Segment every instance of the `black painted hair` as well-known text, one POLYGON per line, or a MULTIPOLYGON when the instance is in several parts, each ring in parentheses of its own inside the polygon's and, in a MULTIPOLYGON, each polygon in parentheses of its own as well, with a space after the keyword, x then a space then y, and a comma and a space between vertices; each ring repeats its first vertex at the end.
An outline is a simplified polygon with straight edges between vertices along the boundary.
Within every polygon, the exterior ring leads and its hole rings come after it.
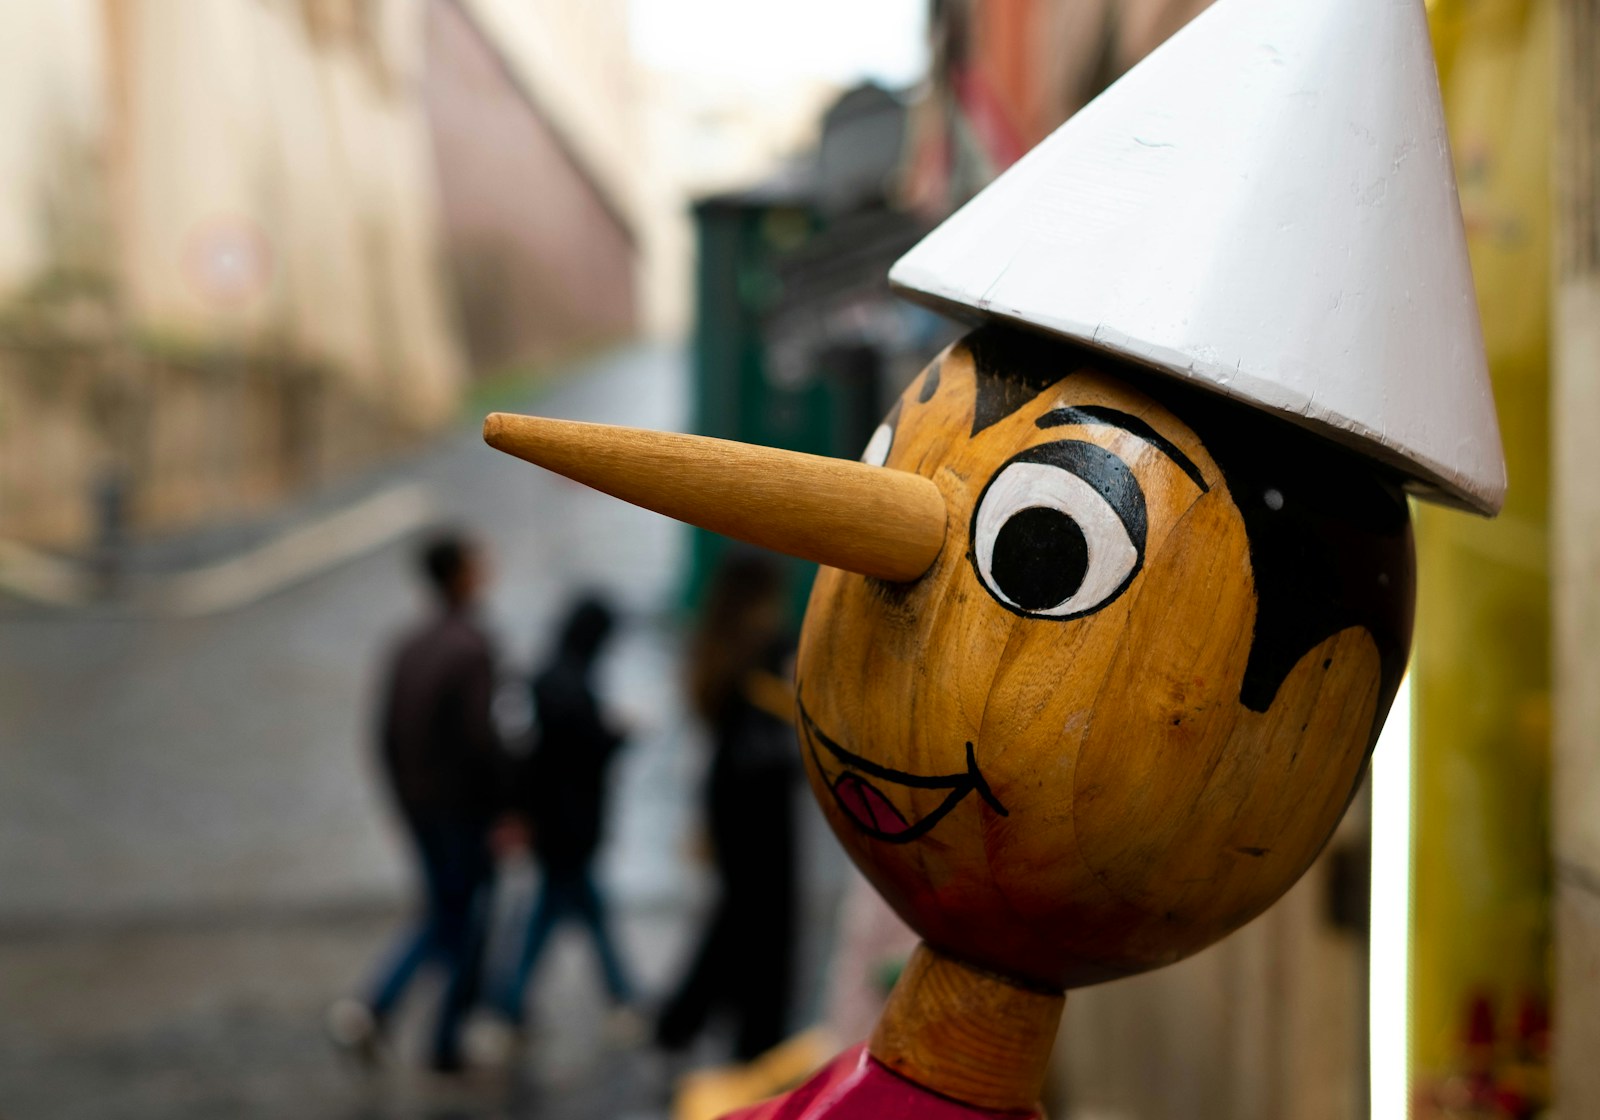
POLYGON ((1410 646, 1415 569, 1408 506, 1395 480, 1382 468, 1313 433, 1239 403, 1176 382, 1095 351, 1013 328, 987 325, 962 342, 973 356, 978 381, 973 434, 1021 407, 1049 385, 1085 367, 1103 370, 1136 385, 1187 423, 1217 463, 1245 523, 1257 601, 1253 639, 1240 693, 1241 704, 1260 713, 1268 709, 1290 671, 1305 653, 1340 630, 1359 625, 1372 635, 1382 662, 1378 713, 1385 713, 1403 673, 1410 646))
POLYGON ((448 602, 455 594, 460 575, 469 561, 469 555, 474 546, 472 540, 463 533, 453 530, 441 530, 433 533, 423 542, 417 554, 418 567, 429 587, 440 600, 448 602))
POLYGON ((973 357, 976 380, 976 401, 971 432, 972 437, 1024 406, 1041 392, 1066 376, 1090 363, 1083 350, 1022 330, 987 325, 967 335, 960 343, 973 357))

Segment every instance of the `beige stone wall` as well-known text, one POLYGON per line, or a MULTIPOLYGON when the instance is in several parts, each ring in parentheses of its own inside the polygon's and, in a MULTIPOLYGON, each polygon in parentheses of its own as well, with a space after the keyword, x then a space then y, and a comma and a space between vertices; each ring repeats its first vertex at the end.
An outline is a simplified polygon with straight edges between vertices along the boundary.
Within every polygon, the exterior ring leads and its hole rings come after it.
POLYGON ((679 338, 691 320, 692 254, 686 199, 692 195, 679 172, 687 150, 661 143, 660 125, 664 116, 680 121, 682 107, 636 62, 629 36, 627 0, 435 0, 461 9, 496 45, 511 76, 526 92, 595 190, 632 231, 636 255, 633 301, 641 330, 659 336, 679 338))
POLYGON ((436 421, 452 404, 462 369, 448 322, 438 257, 437 209, 426 118, 417 95, 422 59, 423 10, 419 0, 364 5, 348 0, 123 0, 113 44, 118 141, 127 158, 117 168, 118 221, 130 313, 143 329, 189 341, 273 341, 424 422, 436 421))
POLYGON ((470 5, 451 0, 428 0, 426 91, 441 193, 444 242, 454 280, 461 327, 476 370, 485 374, 557 360, 578 350, 634 333, 637 324, 639 247, 633 212, 626 199, 591 172, 570 122, 549 119, 537 95, 470 5))
POLYGON ((97 184, 74 182, 98 169, 105 131, 104 48, 98 0, 54 0, 49 4, 13 3, 0 5, 0 103, 6 123, 0 134, 0 256, 0 302, 28 284, 60 256, 83 247, 62 244, 62 239, 91 233, 61 228, 100 211, 97 184))
POLYGON ((91 533, 94 488, 114 473, 128 482, 135 529, 162 529, 239 516, 384 454, 453 417, 464 368, 448 304, 429 131, 420 96, 425 0, 56 0, 0 7, 0 183, 0 370, 0 536, 51 546, 82 548, 91 533))
POLYGON ((328 375, 326 368, 275 352, 140 351, 106 344, 53 339, 30 345, 0 345, 0 538, 73 551, 85 549, 95 534, 94 494, 116 466, 132 481, 129 513, 134 531, 159 532, 246 517, 307 488, 368 466, 415 443, 420 431, 397 413, 373 408, 370 399, 328 375))

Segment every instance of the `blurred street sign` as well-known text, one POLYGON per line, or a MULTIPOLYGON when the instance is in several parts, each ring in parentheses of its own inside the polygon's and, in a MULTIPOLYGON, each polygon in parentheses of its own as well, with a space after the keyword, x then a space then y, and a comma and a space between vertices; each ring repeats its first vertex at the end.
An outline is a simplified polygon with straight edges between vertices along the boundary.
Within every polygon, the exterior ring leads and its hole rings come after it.
POLYGON ((190 234, 184 255, 184 275, 207 304, 219 307, 240 307, 261 294, 270 282, 273 263, 271 249, 263 232, 252 220, 242 216, 227 216, 213 219, 201 224, 190 234))

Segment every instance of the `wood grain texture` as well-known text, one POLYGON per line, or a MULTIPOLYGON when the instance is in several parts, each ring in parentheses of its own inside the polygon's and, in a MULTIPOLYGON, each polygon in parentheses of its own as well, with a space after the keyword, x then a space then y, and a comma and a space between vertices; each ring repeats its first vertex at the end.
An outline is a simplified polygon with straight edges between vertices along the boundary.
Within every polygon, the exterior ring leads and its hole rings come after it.
POLYGON ((756 707, 784 723, 794 723, 796 718, 795 698, 792 679, 761 670, 754 670, 746 675, 743 681, 743 690, 746 698, 756 707))
MULTIPOLYGON (((1293 650, 1266 711, 1242 703, 1241 684, 1258 630, 1257 576, 1246 526, 1236 497, 1201 438, 1170 410, 1105 370, 1071 367, 1006 416, 972 435, 975 366, 959 346, 944 358, 936 391, 924 403, 915 384, 902 400, 889 465, 931 476, 950 509, 951 540, 925 578, 899 588, 839 572, 820 573, 806 616, 797 668, 803 751, 813 791, 849 854, 896 910, 933 947, 993 971, 1042 986, 1075 987, 1155 968, 1196 952, 1258 915, 1302 875, 1331 834, 1363 772, 1375 714, 1390 701, 1380 680, 1380 651, 1367 629, 1351 624, 1293 650), (1063 440, 1092 443, 1123 462, 1143 497, 1142 562, 1122 591, 1091 612, 1062 620, 1011 609, 986 587, 972 558, 973 507, 998 469, 1043 443, 1063 440), (1040 427, 1040 419, 1061 408, 1090 418, 1114 413, 1140 421, 1196 466, 1206 488, 1129 422, 1040 427)), ((1409 537, 1402 533, 1389 557, 1395 569, 1372 568, 1364 583, 1390 582, 1409 611, 1409 537)), ((1297 490, 1287 486, 1286 508, 1297 517, 1297 490)))
POLYGON ((1033 1112, 1038 1106, 1064 1002, 1064 995, 1024 988, 991 973, 975 969, 921 944, 914 952, 892 994, 868 1046, 871 1055, 891 1069, 947 1097, 987 1109, 1033 1112))
MULTIPOLYGON (((1112 984, 1073 991, 1064 1014, 1044 1103, 1054 1117, 1099 1116, 1162 1120, 1360 1120, 1367 1117, 1365 945, 1327 922, 1330 864, 1326 853, 1271 910, 1224 940, 1175 965, 1112 984)), ((1348 842, 1365 830, 1351 820, 1351 812, 1333 842, 1348 842)))
POLYGON ((859 463, 697 436, 494 412, 484 422, 484 438, 491 446, 631 503, 746 542, 836 568, 891 581, 915 580, 931 567, 945 542, 945 504, 935 484, 917 475, 859 463))

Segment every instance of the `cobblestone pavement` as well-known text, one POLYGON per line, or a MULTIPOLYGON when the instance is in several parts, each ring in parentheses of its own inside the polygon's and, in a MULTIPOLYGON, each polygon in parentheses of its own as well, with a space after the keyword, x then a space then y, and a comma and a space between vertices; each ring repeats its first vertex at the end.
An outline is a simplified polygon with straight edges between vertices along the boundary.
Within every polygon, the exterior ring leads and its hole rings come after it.
MULTIPOLYGON (((593 963, 579 940, 561 939, 542 969, 535 1013, 545 1027, 511 1071, 455 1086, 417 1075, 405 1052, 387 1074, 365 1079, 335 1063, 320 1030, 328 998, 359 985, 403 913, 406 869, 371 776, 365 733, 372 664, 384 641, 416 611, 407 547, 393 545, 234 612, 189 620, 52 612, 0 603, 0 1117, 5 1120, 282 1117, 370 1120, 471 1117, 618 1118, 662 1116, 666 1081, 654 1055, 606 1044, 593 963)), ((660 993, 678 966, 707 887, 689 851, 702 755, 678 703, 677 636, 667 621, 688 541, 679 527, 491 452, 467 429, 373 483, 422 482, 450 521, 477 529, 491 542, 499 579, 490 610, 512 667, 524 666, 576 588, 604 588, 631 613, 604 671, 605 689, 639 729, 616 771, 616 808, 601 871, 617 902, 619 933, 648 992, 660 993)), ((536 407, 546 414, 652 426, 681 425, 688 391, 679 352, 641 347, 605 357, 541 395, 536 407)), ((812 816, 808 821, 816 928, 822 928, 841 862, 812 816)))
MULTIPOLYGON (((0 1034, 0 1108, 9 1120, 143 1120, 147 1118, 274 1117, 402 1120, 533 1117, 566 1120, 663 1116, 668 1083, 658 1055, 608 1044, 600 1013, 599 985, 586 946, 573 937, 560 940, 543 968, 535 994, 536 1030, 520 1062, 496 1065, 463 1081, 432 1078, 416 1065, 433 992, 416 992, 386 1069, 370 1077, 337 1061, 322 1033, 322 1012, 328 998, 370 967, 372 955, 394 930, 390 918, 309 918, 236 927, 77 932, 0 943, 0 1000, 7 1012, 0 1034)), ((624 908, 620 935, 646 985, 658 990, 685 941, 684 913, 624 908)))

